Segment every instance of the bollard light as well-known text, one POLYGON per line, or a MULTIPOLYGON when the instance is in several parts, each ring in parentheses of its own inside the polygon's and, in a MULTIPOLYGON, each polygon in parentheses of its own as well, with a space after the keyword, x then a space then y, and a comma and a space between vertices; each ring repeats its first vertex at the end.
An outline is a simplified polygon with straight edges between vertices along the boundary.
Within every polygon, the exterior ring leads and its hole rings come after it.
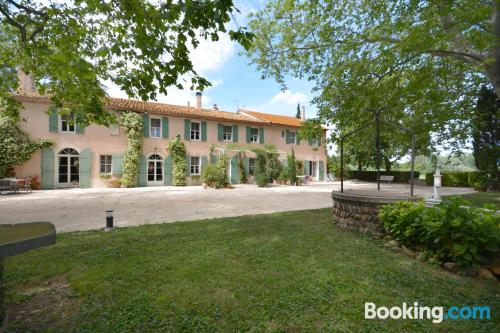
POLYGON ((113 218, 114 220, 113 214, 113 210, 106 210, 106 229, 108 229, 108 230, 113 228, 113 218))

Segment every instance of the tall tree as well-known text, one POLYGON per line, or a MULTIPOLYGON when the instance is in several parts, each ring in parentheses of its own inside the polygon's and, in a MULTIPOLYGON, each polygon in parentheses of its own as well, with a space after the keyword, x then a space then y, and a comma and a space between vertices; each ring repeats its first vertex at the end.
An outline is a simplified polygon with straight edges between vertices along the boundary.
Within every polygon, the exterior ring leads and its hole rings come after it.
POLYGON ((243 28, 227 31, 226 25, 237 10, 231 0, 223 1, 200 0, 196 1, 178 1, 126 0, 108 1, 86 0, 53 1, 33 0, 0 0, 0 71, 2 78, 0 85, 0 97, 6 97, 17 87, 16 70, 18 66, 33 76, 38 90, 42 93, 50 92, 51 99, 57 106, 70 105, 82 123, 105 123, 110 119, 102 107, 106 96, 102 83, 106 81, 114 82, 131 97, 154 100, 158 93, 167 94, 167 87, 176 86, 182 89, 183 77, 189 77, 191 89, 202 89, 210 85, 208 81, 196 73, 190 58, 190 48, 196 48, 202 40, 219 40, 219 33, 228 33, 231 39, 237 41, 247 49, 252 36, 243 28))
POLYGON ((299 101, 297 105, 296 117, 297 119, 301 119, 301 115, 300 104, 299 101))
POLYGON ((306 78, 316 83, 314 90, 320 117, 326 122, 333 123, 338 130, 353 128, 367 119, 363 111, 384 109, 384 114, 406 127, 411 127, 428 141, 424 133, 432 133, 432 139, 439 143, 456 136, 462 140, 448 140, 449 144, 463 143, 468 135, 467 125, 471 118, 470 111, 474 98, 473 94, 479 85, 489 81, 500 96, 500 44, 500 0, 487 1, 475 0, 435 1, 419 1, 361 0, 346 2, 319 1, 270 0, 266 7, 252 16, 250 26, 256 37, 249 55, 265 77, 273 77, 285 87, 285 74, 306 78))
POLYGON ((476 166, 479 170, 487 172, 494 177, 495 184, 498 168, 498 164, 500 160, 500 125, 498 122, 498 116, 500 112, 500 100, 495 94, 493 90, 486 86, 480 88, 476 109, 475 107, 472 125, 473 152, 476 166))

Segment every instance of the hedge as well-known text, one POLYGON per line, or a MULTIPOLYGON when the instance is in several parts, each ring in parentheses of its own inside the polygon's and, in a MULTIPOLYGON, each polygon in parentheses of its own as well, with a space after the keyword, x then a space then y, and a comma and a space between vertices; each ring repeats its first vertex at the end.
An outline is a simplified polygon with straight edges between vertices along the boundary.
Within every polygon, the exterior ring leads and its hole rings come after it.
MULTIPOLYGON (((441 173, 442 177, 442 186, 447 187, 473 187, 474 183, 478 181, 481 178, 485 176, 485 173, 480 171, 473 171, 471 172, 445 172, 441 173)), ((433 173, 426 173, 426 186, 433 186, 433 180, 434 176, 433 173)))
MULTIPOLYGON (((356 170, 348 170, 346 179, 356 179, 366 181, 373 181, 373 182, 377 181, 377 171, 363 171, 359 172, 356 170)), ((380 175, 389 175, 394 176, 393 182, 398 183, 403 183, 407 184, 410 180, 410 176, 411 172, 409 171, 392 171, 388 172, 384 171, 380 171, 380 175)), ((420 173, 416 171, 414 173, 414 179, 418 179, 420 173)))

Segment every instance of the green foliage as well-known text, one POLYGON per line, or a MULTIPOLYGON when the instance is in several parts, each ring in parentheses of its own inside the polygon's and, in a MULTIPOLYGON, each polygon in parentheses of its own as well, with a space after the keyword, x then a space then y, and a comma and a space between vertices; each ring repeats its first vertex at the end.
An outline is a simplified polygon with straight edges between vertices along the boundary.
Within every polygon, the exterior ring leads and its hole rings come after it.
MULTIPOLYGON (((377 181, 377 171, 370 171, 346 170, 347 179, 356 179, 366 181, 377 181)), ((399 183, 408 184, 410 181, 411 171, 393 171, 387 172, 381 170, 380 175, 390 175, 394 176, 393 183, 399 183)), ((419 175, 419 172, 414 172, 414 179, 418 179, 419 175)))
POLYGON ((238 153, 238 164, 240 175, 240 183, 245 184, 248 182, 247 176, 244 164, 244 159, 245 157, 243 153, 238 153))
POLYGON ((256 184, 260 187, 266 187, 269 181, 269 176, 267 172, 267 157, 265 152, 259 151, 256 154, 254 177, 256 184))
POLYGON ((167 89, 172 86, 183 89, 181 77, 190 76, 191 89, 202 90, 211 84, 196 72, 190 58, 191 49, 197 48, 203 40, 218 41, 221 33, 228 33, 231 40, 239 42, 245 49, 249 48, 253 35, 244 28, 228 31, 229 22, 239 12, 232 1, 168 1, 160 3, 138 0, 116 1, 37 1, 0 1, 0 71, 2 78, 0 82, 0 97, 17 88, 16 69, 18 65, 34 76, 37 88, 42 94, 48 92, 55 106, 71 105, 81 122, 107 123, 113 115, 102 108, 107 94, 101 82, 110 80, 129 96, 145 100, 157 98, 157 94, 167 94, 167 89))
POLYGON ((16 113, 12 113, 9 105, 2 99, 0 99, 0 178, 6 177, 11 173, 13 166, 22 164, 30 159, 33 153, 44 147, 49 147, 54 143, 50 140, 44 140, 32 141, 27 134, 20 129, 17 125, 17 119, 13 117, 16 113))
POLYGON ((174 186, 185 186, 186 184, 187 167, 186 156, 186 151, 184 142, 181 139, 180 135, 177 135, 174 139, 169 142, 167 148, 172 158, 173 162, 173 168, 172 175, 173 173, 173 178, 172 182, 174 186))
POLYGON ((489 183, 490 177, 488 173, 479 171, 480 172, 469 172, 468 175, 468 186, 476 188, 480 187, 484 187, 485 188, 489 183))
POLYGON ((143 119, 140 114, 133 112, 125 112, 121 114, 120 121, 121 127, 125 130, 127 139, 127 150, 124 155, 123 160, 123 175, 120 183, 126 187, 135 187, 137 186, 139 171, 139 167, 143 143, 143 119))
MULTIPOLYGON (((372 120, 374 110, 382 110, 384 120, 415 130, 417 152, 424 154, 434 151, 436 142, 450 149, 458 149, 465 144, 470 133, 471 110, 475 102, 477 87, 487 81, 494 86, 496 94, 500 95, 500 57, 492 34, 499 34, 500 25, 492 1, 437 1, 429 2, 370 0, 344 2, 269 0, 262 9, 251 14, 250 27, 255 34, 254 44, 247 54, 265 78, 272 77, 286 89, 285 79, 289 75, 314 81, 317 95, 314 101, 318 108, 318 115, 323 124, 334 124, 333 139, 337 140, 342 135, 372 120)), ((392 163, 408 153, 411 143, 409 134, 383 124, 382 129, 383 156, 392 163)), ((347 142, 353 149, 348 149, 354 161, 365 160, 371 163, 374 149, 373 129, 366 129, 351 137, 347 142)))
POLYGON ((267 153, 266 158, 266 172, 270 181, 277 179, 280 174, 282 170, 282 165, 278 158, 279 155, 274 153, 267 153))
POLYGON ((211 163, 205 167, 202 173, 202 179, 209 187, 213 187, 218 189, 227 187, 229 183, 227 172, 229 163, 229 157, 224 153, 219 156, 216 163, 211 163))
POLYGON ((387 233, 394 239, 406 246, 413 249, 423 248, 427 255, 442 262, 451 260, 461 265, 466 266, 479 263, 484 258, 491 256, 500 249, 500 216, 493 212, 478 208, 463 207, 469 203, 459 198, 452 198, 435 207, 425 207, 424 203, 417 203, 399 202, 383 207, 379 213, 379 217, 382 222, 387 233))
POLYGON ((296 185, 297 181, 297 167, 294 150, 292 146, 292 151, 290 152, 292 153, 287 156, 288 176, 288 180, 289 178, 290 185, 296 185))
MULTIPOLYGON (((469 182, 468 180, 469 176, 469 172, 445 172, 441 173, 442 179, 441 177, 441 182, 443 187, 469 187, 469 182)), ((426 185, 433 186, 434 173, 426 173, 426 185)))

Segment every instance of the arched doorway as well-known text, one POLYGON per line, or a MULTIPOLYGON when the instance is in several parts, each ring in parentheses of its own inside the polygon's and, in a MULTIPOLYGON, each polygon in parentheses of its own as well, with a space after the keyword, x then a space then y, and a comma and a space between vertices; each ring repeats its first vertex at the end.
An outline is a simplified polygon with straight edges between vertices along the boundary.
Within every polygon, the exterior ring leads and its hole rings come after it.
POLYGON ((147 170, 147 177, 148 183, 147 181, 148 186, 161 185, 163 185, 163 159, 160 155, 156 154, 152 154, 148 157, 147 170))
POLYGON ((79 152, 72 148, 65 148, 60 150, 57 157, 58 163, 58 187, 66 187, 77 186, 79 182, 79 152))

